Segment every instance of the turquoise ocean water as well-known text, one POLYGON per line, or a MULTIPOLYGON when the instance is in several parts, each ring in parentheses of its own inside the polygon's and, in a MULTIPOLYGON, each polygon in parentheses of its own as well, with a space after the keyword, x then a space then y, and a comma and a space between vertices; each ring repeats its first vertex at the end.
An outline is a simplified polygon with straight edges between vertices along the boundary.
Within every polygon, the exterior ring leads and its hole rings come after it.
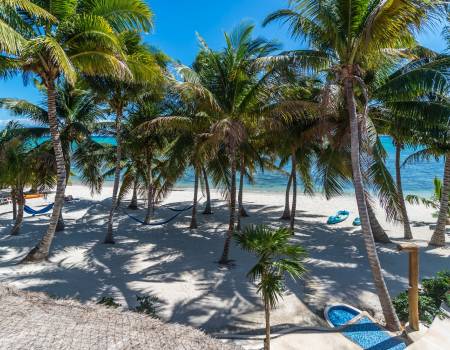
MULTIPOLYGON (((443 172, 443 161, 441 160, 438 162, 434 161, 426 162, 422 162, 415 164, 405 166, 402 171, 403 183, 405 193, 417 193, 428 194, 433 191, 433 187, 432 180, 436 177, 442 178, 443 172)), ((262 172, 260 171, 255 174, 255 185, 246 184, 246 189, 251 191, 266 192, 280 192, 285 191, 285 187, 287 182, 287 177, 276 172, 266 171, 262 172)), ((388 154, 387 162, 387 166, 390 172, 394 175, 394 165, 395 149, 389 136, 383 136, 381 140, 388 154)), ((189 169, 178 182, 176 187, 184 188, 193 186, 194 181, 193 172, 189 169)), ((96 141, 104 143, 115 144, 115 139, 111 137, 95 137, 96 141)), ((415 151, 413 149, 405 149, 402 153, 402 161, 415 151)), ((80 181, 76 176, 71 179, 74 184, 80 181)), ((285 169, 289 171, 289 164, 285 169)), ((352 192, 351 187, 347 191, 352 192)), ((73 172, 76 173, 76 168, 73 172)))

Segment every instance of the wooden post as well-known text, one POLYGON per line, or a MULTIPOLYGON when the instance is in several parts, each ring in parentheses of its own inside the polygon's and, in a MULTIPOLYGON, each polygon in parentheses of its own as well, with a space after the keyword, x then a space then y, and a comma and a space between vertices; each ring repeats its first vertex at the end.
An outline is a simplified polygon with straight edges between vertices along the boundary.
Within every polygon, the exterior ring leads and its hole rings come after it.
POLYGON ((419 330, 419 304, 418 306, 419 298, 419 257, 418 252, 419 250, 417 245, 413 243, 402 243, 397 246, 399 251, 404 251, 409 253, 409 287, 408 292, 409 314, 409 325, 412 330, 417 331, 419 330))

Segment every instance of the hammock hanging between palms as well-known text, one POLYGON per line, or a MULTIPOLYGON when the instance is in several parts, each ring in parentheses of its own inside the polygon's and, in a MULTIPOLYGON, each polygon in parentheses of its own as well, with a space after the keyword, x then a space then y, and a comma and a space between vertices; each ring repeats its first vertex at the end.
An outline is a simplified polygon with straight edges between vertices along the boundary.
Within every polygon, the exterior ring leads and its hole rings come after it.
POLYGON ((183 209, 181 209, 175 210, 178 211, 176 212, 178 213, 166 220, 161 222, 147 223, 131 215, 127 212, 124 209, 125 214, 133 220, 143 225, 148 226, 161 226, 166 224, 172 221, 178 217, 178 216, 184 212, 193 208, 193 205, 190 206, 183 209))
POLYGON ((43 208, 38 210, 34 210, 34 209, 26 205, 24 206, 24 210, 26 213, 34 216, 37 215, 45 214, 52 210, 54 206, 54 203, 53 203, 43 208))

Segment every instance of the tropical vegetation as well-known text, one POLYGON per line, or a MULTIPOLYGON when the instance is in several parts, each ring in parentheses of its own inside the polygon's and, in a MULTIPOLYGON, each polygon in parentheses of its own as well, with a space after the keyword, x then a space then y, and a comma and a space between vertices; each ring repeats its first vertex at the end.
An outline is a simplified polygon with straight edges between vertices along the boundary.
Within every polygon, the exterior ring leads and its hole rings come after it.
MULTIPOLYGON (((436 316, 444 316, 440 308, 443 302, 447 302, 447 297, 446 295, 450 289, 450 271, 439 271, 434 278, 423 279, 421 282, 422 288, 419 293, 419 316, 420 320, 428 324, 431 324, 436 316)), ((406 291, 399 294, 393 301, 396 311, 401 321, 406 323, 408 321, 409 313, 408 308, 409 304, 408 299, 408 292, 406 291)))
POLYGON ((263 301, 265 313, 265 333, 264 350, 270 350, 270 312, 278 303, 280 298, 282 298, 285 287, 285 279, 286 275, 295 280, 301 278, 306 270, 301 261, 306 257, 306 252, 302 247, 291 242, 291 233, 289 229, 283 228, 273 230, 265 226, 247 226, 243 231, 235 234, 236 243, 244 250, 256 255, 258 261, 251 269, 247 275, 252 282, 256 282, 257 291, 261 296, 263 301))
POLYGON ((305 272, 301 262, 305 252, 289 240, 302 229, 297 224, 300 190, 309 196, 319 191, 328 199, 342 195, 350 186, 354 189, 368 261, 387 327, 395 332, 400 330, 398 301, 393 304, 383 274, 375 243, 391 242, 377 218, 374 206, 378 201, 390 222, 402 223, 405 240, 415 237, 405 202, 421 203, 438 210, 436 228, 429 242, 431 246, 444 246, 450 209, 450 151, 449 56, 419 46, 414 34, 444 16, 448 5, 445 1, 318 0, 290 0, 287 7, 268 15, 263 25, 282 22, 301 49, 282 52, 280 43, 255 36, 255 24, 244 22, 224 34, 222 49, 214 49, 198 34, 200 50, 191 66, 173 61, 163 53, 144 42, 142 34, 153 28, 153 13, 145 0, 0 0, 0 77, 6 79, 19 73, 44 96, 41 105, 2 95, 0 107, 35 123, 32 128, 12 122, 0 134, 0 187, 11 189, 15 223, 11 233, 18 234, 23 221, 24 194, 27 190, 40 191, 56 187, 53 211, 45 234, 22 260, 28 263, 43 261, 49 257, 56 231, 64 228, 62 216, 66 188, 73 170, 92 192, 100 192, 107 180, 114 179, 104 244, 115 244, 115 217, 127 195, 131 193, 130 210, 139 208, 139 198, 146 201, 144 225, 152 225, 156 205, 169 194, 182 176, 190 169, 194 175, 190 230, 202 229, 198 219, 201 190, 206 198, 204 214, 212 214, 211 188, 219 188, 227 202, 228 223, 219 263, 228 267, 232 261, 231 243, 234 237, 242 248, 256 254, 259 262, 248 275, 258 284, 266 310, 266 349, 270 346, 270 310, 281 296, 285 273, 297 279, 305 272), (275 230, 264 227, 245 227, 245 216, 253 214, 245 209, 246 182, 253 183, 256 171, 275 171, 286 177, 285 207, 281 217, 288 227, 275 230), (435 179, 435 195, 430 199, 405 194, 402 182, 402 152, 406 147, 417 150, 404 164, 426 159, 444 159, 443 180, 435 179), (381 135, 390 135, 395 147, 395 175, 389 172, 386 165, 387 153, 381 141, 381 135), (111 136, 115 141, 114 145, 97 142, 94 136, 111 136))

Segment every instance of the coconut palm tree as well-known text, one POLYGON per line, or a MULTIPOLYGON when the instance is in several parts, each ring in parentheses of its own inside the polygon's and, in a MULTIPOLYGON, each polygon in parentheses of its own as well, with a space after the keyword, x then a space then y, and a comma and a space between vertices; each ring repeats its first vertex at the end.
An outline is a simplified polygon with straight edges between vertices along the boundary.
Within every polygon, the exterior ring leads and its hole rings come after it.
POLYGON ((299 50, 286 55, 286 58, 311 69, 329 68, 329 77, 334 76, 334 81, 341 89, 346 111, 349 117, 351 136, 351 153, 354 188, 364 236, 366 248, 374 281, 383 311, 387 327, 392 330, 400 331, 400 323, 393 307, 389 293, 384 280, 373 237, 367 207, 361 167, 360 150, 361 139, 360 126, 366 124, 368 101, 368 92, 364 80, 368 71, 377 67, 384 63, 392 62, 396 52, 414 44, 413 30, 420 27, 427 20, 438 5, 442 5, 441 1, 429 2, 403 1, 393 6, 392 2, 379 0, 361 0, 350 2, 343 0, 326 0, 322 1, 306 0, 290 1, 290 8, 274 12, 266 18, 265 24, 277 20, 284 21, 290 25, 291 34, 295 37, 303 37, 310 45, 312 50, 299 50), (362 99, 362 106, 357 102, 362 99))
MULTIPOLYGON (((56 85, 56 116, 60 132, 61 143, 64 156, 66 173, 65 188, 70 180, 72 165, 72 157, 74 150, 81 147, 86 144, 87 139, 94 143, 91 137, 99 127, 98 121, 102 118, 103 112, 95 100, 91 92, 69 84, 66 82, 56 85)), ((28 118, 42 126, 40 132, 43 134, 50 135, 48 113, 45 106, 37 105, 25 100, 6 98, 0 98, 0 106, 8 110, 14 115, 28 118)), ((64 230, 64 220, 61 212, 57 223, 56 232, 64 230)), ((48 144, 49 158, 54 157, 54 151, 51 146, 51 140, 43 142, 48 144)), ((45 145, 42 145, 41 150, 46 149, 45 145)))
MULTIPOLYGON (((433 158, 437 160, 439 157, 443 157, 444 163, 444 173, 439 197, 440 199, 437 225, 429 243, 430 246, 445 246, 445 236, 449 206, 450 184, 450 146, 449 144, 450 120, 445 121, 443 117, 442 124, 431 131, 420 135, 418 143, 426 146, 409 157, 405 161, 406 164, 420 160, 433 158)), ((445 98, 438 102, 429 102, 433 105, 434 115, 450 116, 450 105, 445 98)))
POLYGON ((226 47, 219 52, 214 51, 209 48, 204 40, 200 38, 202 49, 194 65, 194 69, 186 67, 180 67, 179 72, 184 79, 177 87, 181 94, 185 92, 201 101, 201 109, 215 120, 209 131, 208 143, 211 149, 219 150, 222 146, 229 158, 230 168, 230 181, 229 193, 230 211, 228 229, 221 258, 218 263, 225 264, 229 263, 229 248, 236 221, 236 176, 238 165, 238 150, 247 138, 247 131, 242 120, 251 115, 256 115, 262 101, 269 99, 265 88, 273 71, 268 64, 271 60, 268 56, 278 48, 277 44, 258 38, 253 40, 254 25, 244 24, 239 25, 231 34, 225 33, 226 47))
MULTIPOLYGON (((122 124, 127 112, 134 102, 144 98, 152 88, 160 86, 163 80, 163 71, 158 60, 159 54, 148 46, 142 43, 139 33, 134 31, 127 31, 119 34, 119 38, 124 54, 124 59, 132 75, 132 79, 125 80, 119 78, 103 77, 87 78, 88 82, 100 101, 105 102, 109 107, 110 113, 115 117, 115 126, 114 135, 117 143, 115 159, 116 167, 115 165, 114 181, 112 197, 112 202, 109 215, 107 231, 104 241, 105 244, 114 244, 113 230, 114 218, 118 203, 118 197, 120 181, 120 174, 122 155, 122 124)), ((148 22, 148 27, 150 24, 150 13, 149 11, 148 22)))
POLYGON ((436 123, 446 117, 441 113, 430 115, 431 105, 428 96, 445 94, 448 84, 446 70, 449 64, 449 59, 444 55, 439 55, 429 50, 420 47, 415 49, 422 57, 413 60, 395 70, 379 83, 375 90, 373 99, 375 103, 370 107, 374 114, 372 118, 380 132, 391 135, 395 148, 395 168, 397 188, 399 196, 402 220, 404 227, 404 239, 413 239, 403 194, 401 172, 401 150, 407 146, 417 146, 417 135, 421 130, 425 132, 436 127, 436 123))
POLYGON ((2 144, 2 156, 4 164, 0 168, 2 168, 2 175, 7 177, 6 185, 8 183, 15 197, 18 208, 14 226, 10 233, 12 235, 18 235, 23 222, 24 214, 24 207, 25 203, 24 194, 26 186, 31 185, 34 179, 33 164, 33 151, 27 148, 22 138, 15 138, 6 144, 2 144))
POLYGON ((264 304, 265 316, 265 333, 264 350, 270 350, 270 312, 278 303, 284 292, 286 274, 295 280, 301 278, 306 271, 302 261, 306 255, 305 250, 299 245, 295 244, 290 241, 292 237, 290 229, 282 228, 274 230, 264 226, 250 226, 245 228, 242 232, 238 232, 234 235, 236 242, 242 249, 255 255, 258 260, 255 266, 253 266, 247 275, 252 282, 257 282, 257 292, 260 293, 264 304))
MULTIPOLYGON (((433 208, 439 212, 440 207, 442 200, 443 185, 441 179, 435 178, 433 182, 433 186, 434 188, 432 196, 429 198, 422 197, 418 195, 410 195, 406 196, 406 201, 413 205, 417 205, 421 204, 429 208, 433 208)), ((450 217, 450 207, 447 211, 447 223, 449 223, 450 217)))
POLYGON ((316 146, 324 141, 321 126, 326 118, 320 108, 320 101, 322 90, 321 82, 316 79, 304 76, 289 67, 285 70, 281 70, 274 82, 274 94, 271 101, 270 112, 264 113, 261 119, 265 134, 266 144, 271 150, 275 150, 280 161, 279 168, 283 168, 290 163, 290 171, 285 200, 285 208, 282 218, 290 220, 290 229, 294 232, 297 202, 298 180, 302 182, 305 193, 312 194, 314 189, 311 169, 316 146), (291 209, 289 207, 289 195, 291 187, 293 192, 291 209))
MULTIPOLYGON (((281 165, 290 161, 290 175, 288 184, 288 188, 292 186, 292 201, 291 208, 288 208, 289 214, 289 225, 292 232, 294 232, 294 228, 297 209, 298 179, 303 185, 304 193, 309 194, 313 194, 314 188, 311 168, 312 170, 313 159, 315 152, 315 144, 320 141, 320 135, 316 132, 312 132, 317 124, 317 119, 313 118, 301 118, 287 122, 281 120, 274 124, 272 121, 269 131, 271 138, 277 142, 277 148, 281 150, 285 156, 281 158, 281 165)), ((289 202, 289 193, 287 188, 286 195, 286 202, 289 202)))
MULTIPOLYGON (((55 21, 56 19, 53 15, 32 1, 26 0, 0 0, 0 51, 8 55, 17 55, 23 48, 26 43, 26 38, 32 30, 32 27, 26 18, 35 18, 41 20, 55 21)), ((12 64, 14 63, 6 58, 8 57, 2 56, 2 64, 12 64)))
POLYGON ((24 193, 25 186, 31 183, 30 159, 22 138, 19 131, 19 126, 10 122, 0 135, 0 183, 2 188, 11 187, 11 196, 13 200, 13 207, 15 224, 11 232, 12 236, 18 234, 23 221, 24 193))
POLYGON ((42 147, 33 145, 33 139, 40 134, 39 130, 35 130, 31 128, 24 128, 14 122, 10 122, 3 131, 0 136, 0 181, 1 187, 10 187, 12 196, 14 201, 13 205, 17 205, 16 214, 13 218, 16 221, 10 235, 17 235, 22 225, 24 216, 24 206, 25 202, 24 195, 25 188, 28 186, 51 187, 54 183, 54 172, 40 171, 49 165, 41 162, 46 158, 42 156, 42 147))
POLYGON ((42 8, 51 14, 51 18, 44 20, 37 19, 32 25, 32 31, 27 36, 27 40, 18 55, 12 58, 20 67, 26 76, 35 75, 47 91, 47 107, 50 131, 56 160, 58 177, 54 208, 47 232, 35 248, 24 258, 24 262, 40 261, 47 258, 63 204, 66 173, 64 156, 56 114, 56 80, 62 76, 70 84, 75 84, 78 72, 86 75, 115 76, 123 78, 131 78, 131 72, 123 62, 123 53, 122 46, 115 33, 126 28, 132 28, 145 26, 149 27, 149 21, 141 15, 136 15, 140 1, 122 2, 118 7, 116 1, 92 1, 82 0, 69 2, 60 0, 39 1, 42 8))
POLYGON ((436 227, 432 237, 429 243, 430 246, 445 246, 445 234, 446 226, 448 222, 448 217, 450 198, 450 150, 445 155, 444 175, 442 189, 441 197, 441 201, 439 207, 438 219, 436 227))
POLYGON ((155 181, 158 170, 159 159, 163 151, 167 146, 168 141, 164 134, 155 129, 148 133, 141 132, 142 125, 151 121, 157 118, 162 114, 161 105, 161 97, 158 96, 152 101, 148 96, 145 102, 139 103, 129 116, 128 125, 129 132, 125 142, 125 150, 130 150, 136 165, 136 174, 142 173, 145 174, 145 186, 147 198, 147 210, 145 220, 146 224, 150 223, 154 210, 154 205, 156 198, 158 189, 155 181))
POLYGON ((151 137, 159 134, 172 139, 168 144, 164 151, 165 165, 166 170, 165 175, 166 179, 173 183, 183 175, 188 168, 194 169, 194 194, 190 229, 194 229, 198 228, 197 219, 198 193, 201 176, 209 188, 205 165, 211 156, 207 149, 204 147, 204 143, 207 138, 206 134, 211 126, 211 118, 207 115, 200 112, 195 100, 182 100, 177 96, 170 96, 166 102, 166 115, 151 119, 147 118, 138 128, 142 130, 143 137, 151 137))

